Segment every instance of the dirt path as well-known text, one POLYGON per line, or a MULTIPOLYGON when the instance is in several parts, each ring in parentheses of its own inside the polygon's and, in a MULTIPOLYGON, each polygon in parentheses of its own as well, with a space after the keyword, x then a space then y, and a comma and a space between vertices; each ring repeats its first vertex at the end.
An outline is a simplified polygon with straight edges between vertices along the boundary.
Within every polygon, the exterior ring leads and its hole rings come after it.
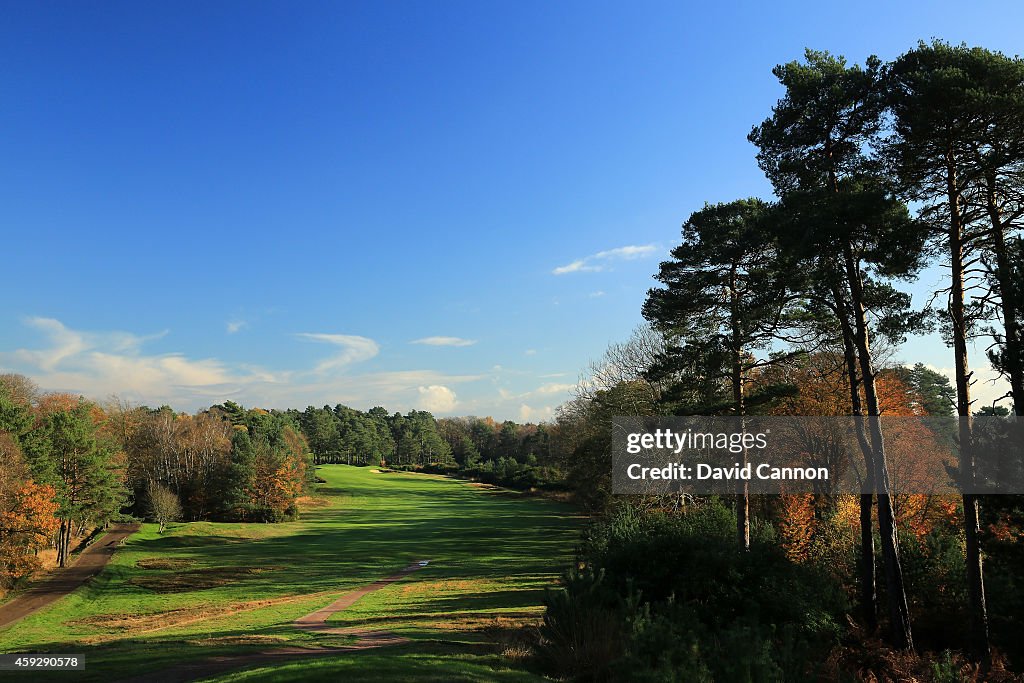
POLYGON ((84 550, 73 564, 63 570, 59 569, 21 595, 0 607, 0 629, 8 626, 71 593, 89 579, 99 573, 110 560, 114 552, 128 536, 136 532, 140 528, 140 524, 119 524, 113 526, 111 530, 84 550))
POLYGON ((325 607, 315 611, 294 621, 293 626, 298 629, 313 633, 341 635, 355 635, 361 639, 347 649, 357 649, 362 643, 362 638, 379 639, 388 634, 393 641, 407 641, 384 631, 370 631, 341 627, 331 627, 327 625, 328 619, 333 615, 346 609, 366 595, 400 580, 409 574, 426 566, 430 561, 424 560, 410 565, 393 575, 346 594, 325 607))
POLYGON ((274 662, 327 656, 409 642, 408 640, 388 631, 329 626, 326 621, 333 615, 346 609, 363 597, 402 579, 411 573, 426 566, 429 561, 425 560, 410 565, 395 574, 363 587, 347 593, 325 607, 297 619, 292 623, 295 628, 311 633, 355 636, 357 641, 350 645, 316 648, 282 647, 233 655, 222 655, 185 663, 157 672, 146 673, 126 680, 121 683, 182 683, 209 678, 231 670, 274 662))

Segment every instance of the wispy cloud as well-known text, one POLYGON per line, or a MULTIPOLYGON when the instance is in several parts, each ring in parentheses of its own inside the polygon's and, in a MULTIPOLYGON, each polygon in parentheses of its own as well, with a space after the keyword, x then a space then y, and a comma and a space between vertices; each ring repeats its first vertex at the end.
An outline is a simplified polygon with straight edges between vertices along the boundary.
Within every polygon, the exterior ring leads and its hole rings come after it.
POLYGON ((25 320, 26 325, 37 330, 50 340, 50 348, 38 349, 22 349, 6 354, 0 354, 0 358, 5 355, 36 366, 45 371, 53 371, 65 361, 91 350, 100 348, 112 352, 133 354, 146 342, 161 338, 167 334, 167 330, 151 335, 138 335, 121 331, 99 332, 83 332, 70 329, 56 319, 41 317, 30 317, 25 320))
POLYGON ((542 395, 564 393, 573 389, 576 385, 572 383, 547 383, 536 389, 534 393, 542 395))
POLYGON ((521 400, 542 397, 549 397, 554 395, 563 394, 568 395, 568 393, 578 385, 571 383, 560 383, 548 382, 532 390, 518 393, 509 390, 503 387, 498 387, 498 393, 501 399, 506 401, 511 400, 521 400))
POLYGON ((82 394, 102 398, 112 394, 129 395, 165 403, 171 396, 190 395, 230 395, 226 387, 236 387, 255 381, 272 382, 283 381, 283 375, 261 370, 257 372, 234 371, 218 359, 190 359, 179 353, 143 354, 142 347, 145 342, 164 336, 167 332, 146 336, 123 332, 89 332, 73 330, 54 318, 29 318, 25 324, 42 332, 50 344, 41 348, 0 352, 0 367, 33 376, 45 388, 82 394))
POLYGON ((454 375, 427 369, 400 370, 354 374, 349 371, 354 364, 378 356, 381 347, 373 340, 357 335, 306 333, 293 336, 302 340, 324 344, 330 352, 324 360, 302 363, 287 369, 272 369, 209 358, 191 358, 182 353, 146 353, 144 344, 167 333, 145 336, 124 332, 101 332, 74 330, 51 318, 28 318, 24 324, 42 334, 44 341, 32 347, 0 352, 0 371, 26 374, 46 390, 65 391, 102 401, 114 394, 138 404, 157 406, 165 403, 179 410, 193 410, 231 399, 250 406, 281 408, 342 403, 363 409, 382 404, 390 410, 426 409, 441 413, 450 412, 460 404, 452 387, 487 379, 488 375, 472 374, 454 375))
POLYGON ((582 272, 594 272, 606 270, 610 262, 618 260, 632 260, 653 254, 657 249, 657 245, 649 244, 647 245, 629 245, 599 252, 573 261, 565 265, 554 268, 551 274, 560 275, 582 272))
POLYGON ((238 319, 229 320, 226 324, 226 332, 229 334, 235 334, 248 325, 246 321, 238 319))
POLYGON ((596 290, 598 291, 591 292, 589 295, 590 298, 597 298, 605 296, 605 292, 600 290, 596 290))
POLYGON ((588 272, 599 271, 603 269, 603 267, 599 265, 588 265, 586 259, 579 259, 562 266, 557 267, 551 272, 556 275, 560 275, 578 272, 588 272))
POLYGON ((330 344, 339 347, 340 351, 319 363, 316 368, 316 372, 321 373, 337 370, 358 362, 369 360, 378 355, 380 348, 375 341, 366 337, 355 335, 316 333, 297 333, 297 337, 303 339, 330 344))
POLYGON ((473 340, 450 336, 431 336, 411 341, 410 343, 415 344, 433 346, 464 347, 476 344, 478 340, 473 340))

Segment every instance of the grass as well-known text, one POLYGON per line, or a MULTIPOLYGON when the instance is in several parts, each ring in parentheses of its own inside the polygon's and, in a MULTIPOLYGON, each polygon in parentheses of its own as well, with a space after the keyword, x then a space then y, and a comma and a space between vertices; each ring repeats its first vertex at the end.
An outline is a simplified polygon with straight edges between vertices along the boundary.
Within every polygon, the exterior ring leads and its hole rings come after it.
POLYGON ((394 681, 415 681, 419 683, 466 683, 473 682, 522 683, 536 681, 537 677, 527 672, 510 669, 500 656, 493 654, 462 652, 454 652, 449 648, 422 646, 354 653, 341 657, 312 660, 271 667, 259 667, 226 675, 214 680, 233 683, 283 683, 287 682, 334 683, 378 683, 394 681))
POLYGON ((226 674, 212 680, 296 680, 307 675, 349 680, 534 680, 529 673, 508 670, 510 664, 486 644, 488 632, 538 620, 542 594, 571 556, 576 538, 575 512, 566 505, 504 491, 480 489, 455 480, 418 474, 384 473, 339 465, 321 467, 317 473, 326 480, 298 522, 275 524, 171 524, 162 537, 151 524, 127 541, 100 576, 56 604, 0 632, 0 652, 84 653, 87 672, 67 675, 67 679, 113 681, 185 661, 282 645, 315 647, 349 643, 351 638, 302 632, 291 627, 291 621, 333 601, 345 592, 395 573, 414 561, 431 560, 427 567, 366 597, 335 617, 338 625, 391 630, 414 640, 411 644, 320 659, 266 666, 247 672, 226 674))

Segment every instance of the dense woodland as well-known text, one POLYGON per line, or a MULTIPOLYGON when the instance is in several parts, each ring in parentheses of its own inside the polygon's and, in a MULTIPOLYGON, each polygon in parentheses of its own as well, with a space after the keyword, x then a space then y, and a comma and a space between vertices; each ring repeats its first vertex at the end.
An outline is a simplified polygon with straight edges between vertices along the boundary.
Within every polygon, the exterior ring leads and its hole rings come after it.
MULTIPOLYGON (((778 199, 744 198, 697 209, 682 226, 682 240, 663 264, 641 310, 649 323, 593 364, 551 424, 520 424, 476 417, 435 419, 429 412, 390 413, 379 406, 364 412, 341 405, 285 411, 245 409, 229 401, 193 415, 39 392, 28 379, 8 374, 0 384, 0 576, 7 586, 26 581, 51 552, 63 566, 76 542, 115 519, 280 521, 292 518, 315 480, 315 464, 336 463, 443 473, 524 490, 570 495, 592 518, 561 590, 551 592, 535 647, 548 674, 578 680, 963 680, 1015 680, 1024 666, 1024 496, 924 497, 901 490, 891 473, 914 462, 887 443, 875 420, 859 435, 860 457, 878 495, 705 496, 629 497, 611 493, 611 417, 618 415, 1024 415, 1024 62, 985 49, 922 43, 889 64, 872 57, 860 66, 820 51, 774 69, 785 94, 748 136, 778 199), (955 381, 898 354, 906 336, 937 329, 949 346, 955 381), (972 368, 989 365, 1009 380, 1010 392, 995 405, 981 406, 972 396, 972 368), (933 263, 943 265, 948 278, 930 302, 914 302, 900 287, 933 263), (985 356, 970 355, 976 339, 985 356)), ((957 436, 962 452, 970 453, 973 428, 965 419, 957 436)))
MULTIPOLYGON (((895 470, 934 456, 923 433, 914 454, 899 453, 874 419, 858 432, 859 454, 876 495, 750 496, 740 487, 734 497, 628 499, 610 496, 610 420, 612 415, 1024 415, 1024 336, 1019 325, 1024 311, 1024 61, 985 50, 935 42, 919 45, 889 64, 872 57, 859 67, 822 51, 773 69, 785 93, 750 136, 759 164, 775 189, 776 201, 747 198, 702 207, 682 225, 682 241, 662 265, 642 309, 650 325, 593 365, 577 399, 562 408, 557 427, 575 441, 567 472, 585 502, 599 511, 561 592, 549 598, 542 643, 552 671, 571 678, 632 680, 1017 680, 1024 669, 1024 496, 924 497, 900 491, 895 470), (923 366, 897 363, 900 345, 910 334, 938 330, 948 345, 956 379, 952 382, 923 366), (1007 379, 1011 390, 994 405, 978 405, 972 369, 987 364, 1007 379), (944 267, 947 279, 929 302, 913 302, 900 286, 932 264, 944 267), (970 355, 975 339, 985 356, 970 355)), ((972 420, 960 419, 956 476, 972 478, 972 420)))

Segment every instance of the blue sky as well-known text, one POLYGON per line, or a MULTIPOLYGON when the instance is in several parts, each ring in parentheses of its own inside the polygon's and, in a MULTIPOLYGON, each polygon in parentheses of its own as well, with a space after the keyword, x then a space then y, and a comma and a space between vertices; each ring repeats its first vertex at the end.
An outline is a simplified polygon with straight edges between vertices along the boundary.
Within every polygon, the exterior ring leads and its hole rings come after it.
MULTIPOLYGON (((699 3, 491 2, 7 3, 0 24, 0 221, 3 248, 0 370, 27 373, 44 387, 192 410, 226 399, 275 408, 334 403, 525 419, 549 418, 587 363, 641 322, 639 310, 658 263, 678 240, 681 221, 704 203, 771 194, 745 136, 780 96, 771 66, 801 57, 804 47, 829 50, 859 62, 872 52, 887 59, 932 36, 1018 54, 1024 8, 1012 2, 951 3, 699 3)), ((900 358, 948 368, 952 357, 935 339, 920 339, 901 349, 900 358)))

